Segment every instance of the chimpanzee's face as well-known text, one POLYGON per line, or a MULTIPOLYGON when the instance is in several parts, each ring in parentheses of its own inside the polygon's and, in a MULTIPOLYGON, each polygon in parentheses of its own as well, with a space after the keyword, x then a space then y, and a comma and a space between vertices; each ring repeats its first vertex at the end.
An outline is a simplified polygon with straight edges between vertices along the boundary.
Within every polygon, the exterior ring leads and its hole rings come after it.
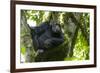
POLYGON ((53 26, 52 24, 52 29, 53 33, 59 33, 61 30, 59 25, 58 24, 54 24, 53 26))

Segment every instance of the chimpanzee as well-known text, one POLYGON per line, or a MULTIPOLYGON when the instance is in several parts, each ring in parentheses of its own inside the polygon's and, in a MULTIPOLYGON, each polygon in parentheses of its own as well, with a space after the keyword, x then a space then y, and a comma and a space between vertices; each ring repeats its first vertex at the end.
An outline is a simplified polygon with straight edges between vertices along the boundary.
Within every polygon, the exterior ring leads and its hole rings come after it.
POLYGON ((39 52, 43 52, 48 49, 57 47, 59 45, 63 43, 64 41, 64 36, 61 30, 60 24, 54 23, 45 22, 41 24, 39 25, 41 26, 31 27, 31 32, 32 36, 33 44, 38 51, 39 49, 39 52))

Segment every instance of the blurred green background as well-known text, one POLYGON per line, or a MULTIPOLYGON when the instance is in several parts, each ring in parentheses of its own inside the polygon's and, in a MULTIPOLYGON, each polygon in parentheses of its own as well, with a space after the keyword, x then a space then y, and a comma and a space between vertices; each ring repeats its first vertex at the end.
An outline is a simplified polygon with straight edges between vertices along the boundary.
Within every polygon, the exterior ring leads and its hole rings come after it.
POLYGON ((21 63, 28 62, 33 62, 56 61, 66 61, 83 60, 89 60, 89 52, 90 48, 89 47, 90 43, 89 45, 90 27, 89 29, 90 25, 90 14, 88 13, 72 12, 64 12, 44 11, 28 10, 22 10, 20 11, 21 17, 20 19, 21 23, 21 28, 20 32, 21 36, 20 35, 21 41, 20 39, 21 56, 21 63), (63 44, 59 45, 58 47, 49 49, 48 51, 38 55, 34 48, 30 32, 30 28, 28 27, 28 23, 31 26, 39 26, 42 22, 49 21, 50 19, 50 15, 53 15, 53 20, 58 23, 60 23, 62 31, 63 31, 64 35, 64 40, 65 40, 63 44))

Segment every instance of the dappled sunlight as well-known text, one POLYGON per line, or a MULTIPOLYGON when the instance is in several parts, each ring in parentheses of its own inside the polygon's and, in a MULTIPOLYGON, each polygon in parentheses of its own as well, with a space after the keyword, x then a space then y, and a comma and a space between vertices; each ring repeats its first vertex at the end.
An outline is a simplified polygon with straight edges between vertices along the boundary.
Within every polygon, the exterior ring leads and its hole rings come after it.
POLYGON ((31 27, 35 27, 36 25, 36 21, 28 20, 27 21, 28 25, 31 27))

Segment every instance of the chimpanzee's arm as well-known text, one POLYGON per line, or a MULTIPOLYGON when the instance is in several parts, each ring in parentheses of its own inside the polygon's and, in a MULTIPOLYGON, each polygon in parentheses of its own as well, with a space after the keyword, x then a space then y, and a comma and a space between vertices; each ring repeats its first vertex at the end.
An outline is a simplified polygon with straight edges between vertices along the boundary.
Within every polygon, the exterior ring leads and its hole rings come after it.
POLYGON ((64 37, 58 38, 53 37, 53 38, 50 39, 52 44, 53 45, 57 46, 63 43, 64 41, 64 37))
POLYGON ((60 37, 54 37, 47 39, 44 43, 46 48, 53 48, 58 46, 64 42, 64 38, 62 34, 60 37))

